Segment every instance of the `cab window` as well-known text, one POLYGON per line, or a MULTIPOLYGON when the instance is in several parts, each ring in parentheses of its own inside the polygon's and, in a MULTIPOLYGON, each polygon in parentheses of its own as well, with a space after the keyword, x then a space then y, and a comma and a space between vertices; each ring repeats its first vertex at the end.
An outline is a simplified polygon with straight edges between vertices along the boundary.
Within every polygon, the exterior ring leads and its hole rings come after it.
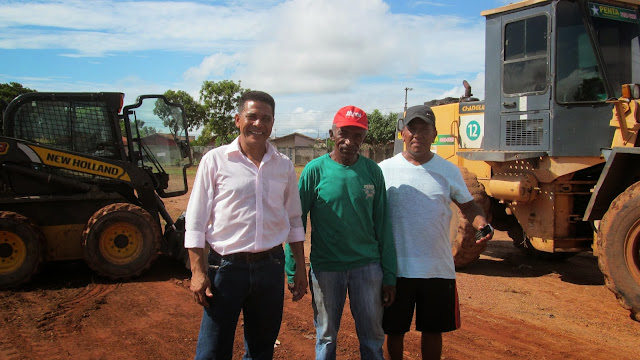
POLYGON ((509 23, 505 27, 505 33, 503 47, 504 51, 503 68, 503 91, 505 95, 518 95, 528 93, 544 92, 547 88, 548 70, 548 19, 546 15, 539 15, 534 17, 523 19, 509 23))

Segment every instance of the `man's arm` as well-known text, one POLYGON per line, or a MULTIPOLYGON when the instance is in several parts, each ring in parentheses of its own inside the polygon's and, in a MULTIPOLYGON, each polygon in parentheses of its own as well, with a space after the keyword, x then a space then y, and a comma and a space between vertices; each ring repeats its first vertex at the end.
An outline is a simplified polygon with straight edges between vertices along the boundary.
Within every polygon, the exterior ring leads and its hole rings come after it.
POLYGON ((209 305, 205 298, 213 296, 211 290, 211 284, 207 274, 208 267, 205 249, 209 249, 205 237, 205 231, 211 217, 212 201, 213 196, 211 190, 213 187, 213 172, 211 168, 211 162, 209 157, 205 157, 200 162, 186 211, 184 247, 188 250, 192 275, 190 289, 193 293, 194 299, 198 304, 206 307, 209 305))
POLYGON ((302 212, 298 181, 296 176, 294 167, 292 165, 289 172, 288 186, 285 192, 285 207, 289 216, 290 230, 285 248, 285 271, 287 275, 288 287, 293 296, 293 302, 301 299, 307 291, 308 283, 306 272, 304 256, 304 244, 305 236, 304 227, 302 219, 302 212))
POLYGON ((190 289, 193 293, 195 302, 205 307, 209 306, 206 297, 213 297, 210 281, 207 275, 207 266, 203 248, 189 248, 188 250, 192 275, 190 289))
POLYGON ((304 242, 296 242, 288 244, 290 248, 296 265, 295 272, 293 278, 293 284, 289 283, 288 286, 292 294, 292 300, 297 301, 301 299, 307 292, 308 284, 304 255, 304 242))
POLYGON ((382 303, 386 307, 390 306, 395 300, 396 287, 397 259, 390 217, 387 200, 386 190, 386 186, 381 170, 379 170, 379 177, 374 198, 374 202, 373 215, 375 231, 379 245, 381 261, 381 265, 383 272, 382 303))
MULTIPOLYGON (((482 209, 474 200, 464 203, 459 203, 454 201, 461 211, 467 220, 471 222, 473 226, 477 231, 489 224, 485 217, 484 211, 482 209)), ((476 241, 476 243, 481 243, 486 242, 492 239, 494 233, 492 232, 476 241)))

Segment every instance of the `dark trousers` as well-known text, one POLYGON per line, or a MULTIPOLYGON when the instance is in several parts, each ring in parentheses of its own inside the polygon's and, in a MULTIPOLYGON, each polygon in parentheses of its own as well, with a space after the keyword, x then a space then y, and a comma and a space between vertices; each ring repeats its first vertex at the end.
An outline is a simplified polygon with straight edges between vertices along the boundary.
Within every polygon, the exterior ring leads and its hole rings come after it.
POLYGON ((237 255, 223 256, 211 251, 209 255, 209 264, 208 275, 212 285, 213 298, 208 298, 209 307, 204 309, 196 351, 195 359, 232 359, 234 337, 240 311, 244 314, 244 337, 245 353, 243 359, 273 359, 274 344, 278 335, 282 318, 284 295, 284 255, 281 247, 277 247, 258 257, 237 255))

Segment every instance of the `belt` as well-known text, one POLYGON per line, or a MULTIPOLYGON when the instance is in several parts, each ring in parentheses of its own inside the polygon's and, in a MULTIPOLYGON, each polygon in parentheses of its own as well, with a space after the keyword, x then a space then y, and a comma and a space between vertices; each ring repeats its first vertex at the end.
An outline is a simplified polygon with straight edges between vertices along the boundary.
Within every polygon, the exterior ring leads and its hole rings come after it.
POLYGON ((248 263, 252 263, 267 259, 273 255, 277 255, 282 252, 282 245, 278 245, 265 251, 253 253, 249 252, 243 252, 235 253, 224 255, 218 255, 223 259, 227 261, 234 262, 248 263))

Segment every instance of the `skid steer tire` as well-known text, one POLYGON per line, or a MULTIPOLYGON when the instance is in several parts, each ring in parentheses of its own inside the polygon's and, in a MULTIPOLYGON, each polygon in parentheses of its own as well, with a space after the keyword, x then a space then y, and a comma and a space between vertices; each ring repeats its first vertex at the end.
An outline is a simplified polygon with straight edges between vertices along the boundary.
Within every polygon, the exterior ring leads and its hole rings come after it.
POLYGON ((108 205, 97 211, 89 220, 83 232, 83 247, 85 260, 89 266, 100 275, 113 279, 123 279, 138 276, 149 267, 159 254, 160 246, 160 235, 159 226, 149 213, 140 207, 129 203, 117 203, 108 205))
POLYGON ((632 319, 640 322, 640 182, 637 182, 615 198, 601 220, 597 239, 598 255, 598 264, 605 277, 606 287, 615 294, 620 304, 626 309, 630 310, 632 319))
MULTIPOLYGON (((468 220, 464 216, 456 204, 451 203, 452 218, 450 224, 450 238, 455 267, 462 268, 476 261, 487 246, 486 242, 482 244, 476 244, 475 234, 476 230, 468 220)), ((490 200, 485 191, 484 187, 477 179, 476 175, 470 172, 464 167, 460 169, 466 185, 475 201, 483 210, 488 221, 490 221, 490 200)))
POLYGON ((38 227, 31 222, 27 217, 13 212, 3 211, 0 214, 0 288, 8 288, 16 286, 26 282, 36 273, 43 259, 44 245, 44 237, 38 227))

